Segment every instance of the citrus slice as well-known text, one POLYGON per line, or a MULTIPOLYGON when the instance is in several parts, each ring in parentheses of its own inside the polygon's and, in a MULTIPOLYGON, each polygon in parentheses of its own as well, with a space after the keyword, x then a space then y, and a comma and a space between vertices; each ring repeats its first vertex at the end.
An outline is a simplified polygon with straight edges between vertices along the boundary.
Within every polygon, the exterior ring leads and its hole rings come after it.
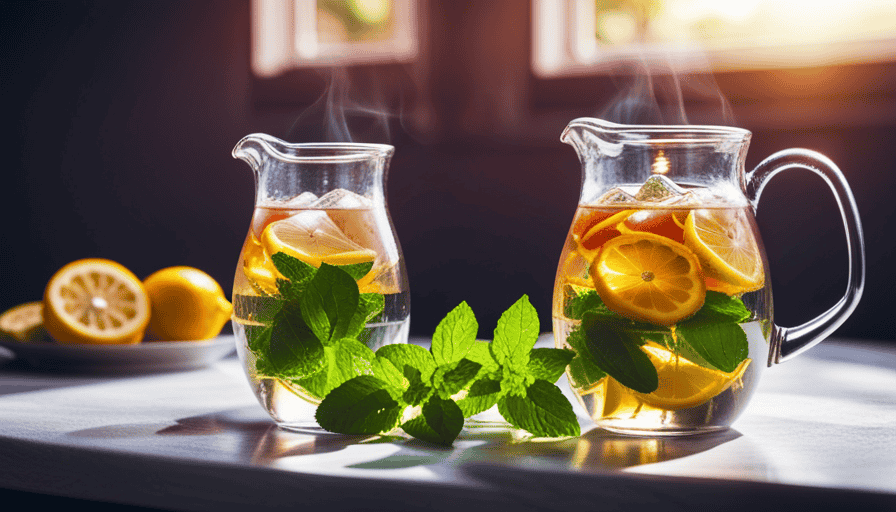
POLYGON ((676 212, 671 210, 659 210, 646 209, 640 210, 628 216, 618 227, 619 231, 624 234, 631 234, 635 232, 647 232, 660 235, 671 239, 679 243, 683 243, 684 239, 683 230, 676 218, 676 212))
POLYGON ((746 215, 743 211, 738 211, 715 209, 696 209, 689 214, 685 223, 685 245, 697 254, 707 276, 722 282, 716 289, 731 294, 754 291, 764 286, 764 273, 762 256, 746 215))
POLYGON ((672 325, 696 312, 703 304, 705 297, 705 287, 702 271, 696 256, 683 245, 661 236, 647 233, 618 236, 610 240, 601 248, 589 270, 598 293, 609 309, 629 318, 660 325, 672 325))
POLYGON ((254 234, 250 233, 249 238, 247 239, 243 253, 243 270, 252 287, 258 292, 262 294, 276 294, 278 291, 276 281, 277 278, 284 278, 277 270, 269 256, 264 250, 260 241, 256 238, 254 234))
POLYGON ((177 266, 159 270, 144 280, 144 286, 150 299, 151 307, 151 316, 147 329, 148 339, 162 341, 181 341, 209 339, 219 334, 223 326, 230 318, 233 309, 231 304, 225 297, 221 286, 208 274, 198 269, 184 266, 177 266))
POLYGON ((261 237, 261 245, 270 256, 280 251, 316 267, 324 263, 335 265, 345 265, 369 262, 376 258, 375 251, 362 247, 347 237, 324 211, 307 210, 294 215, 288 218, 271 223, 264 230, 261 237))
POLYGON ((45 340, 46 336, 46 332, 43 325, 42 302, 29 302, 11 308, 0 315, 0 338, 9 339, 25 343, 45 340))
POLYGON ((741 379, 751 360, 746 358, 733 372, 728 373, 699 366, 681 356, 677 356, 665 348, 655 344, 650 343, 643 346, 642 349, 657 369, 659 380, 659 387, 653 392, 648 394, 631 392, 646 404, 662 409, 673 410, 685 409, 699 405, 725 391, 733 384, 741 379))
POLYGON ((81 259, 68 264, 55 273, 49 281, 44 293, 43 310, 45 328, 52 338, 61 343, 108 344, 135 344, 142 341, 145 329, 150 317, 150 302, 142 283, 132 272, 116 262, 104 259, 81 259))
POLYGON ((611 215, 590 227, 585 233, 580 236, 576 234, 574 229, 573 240, 576 242, 577 250, 586 260, 592 261, 602 245, 611 239, 620 235, 619 225, 630 215, 636 210, 624 210, 611 215))

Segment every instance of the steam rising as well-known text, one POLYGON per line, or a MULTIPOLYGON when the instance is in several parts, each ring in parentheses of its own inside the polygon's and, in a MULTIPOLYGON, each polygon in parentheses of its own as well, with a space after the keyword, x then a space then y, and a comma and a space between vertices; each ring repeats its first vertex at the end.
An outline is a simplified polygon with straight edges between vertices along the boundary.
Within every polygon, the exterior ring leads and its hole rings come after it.
MULTIPOLYGON (((595 117, 622 124, 663 125, 714 124, 735 125, 735 119, 730 104, 722 93, 711 72, 679 74, 673 61, 648 60, 643 58, 632 64, 633 68, 627 75, 628 81, 619 84, 620 93, 607 104, 595 117), (685 107, 686 102, 691 114, 690 119, 685 107)), ((710 69, 708 63, 702 68, 710 69)))
MULTIPOLYGON (((400 90, 391 97, 387 95, 383 77, 371 71, 353 70, 351 76, 346 69, 333 67, 328 77, 326 90, 317 101, 300 114, 286 134, 287 140, 303 142, 337 142, 392 143, 392 122, 401 120, 403 96, 400 90)), ((395 92, 393 87, 388 92, 395 92)))

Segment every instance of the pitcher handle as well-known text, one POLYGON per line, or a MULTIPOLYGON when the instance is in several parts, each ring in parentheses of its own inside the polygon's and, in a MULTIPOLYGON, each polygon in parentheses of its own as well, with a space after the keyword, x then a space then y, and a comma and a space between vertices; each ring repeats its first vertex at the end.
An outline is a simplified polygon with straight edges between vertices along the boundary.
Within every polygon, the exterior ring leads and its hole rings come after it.
POLYGON ((804 149, 788 149, 776 153, 768 157, 746 176, 746 193, 755 212, 762 191, 772 177, 784 170, 798 168, 809 170, 823 178, 834 194, 844 223, 848 253, 848 279, 846 293, 834 306, 817 317, 796 327, 773 326, 770 344, 769 365, 783 362, 807 350, 827 337, 845 321, 857 306, 863 291, 865 280, 865 249, 861 223, 853 195, 842 173, 832 161, 820 153, 804 149))

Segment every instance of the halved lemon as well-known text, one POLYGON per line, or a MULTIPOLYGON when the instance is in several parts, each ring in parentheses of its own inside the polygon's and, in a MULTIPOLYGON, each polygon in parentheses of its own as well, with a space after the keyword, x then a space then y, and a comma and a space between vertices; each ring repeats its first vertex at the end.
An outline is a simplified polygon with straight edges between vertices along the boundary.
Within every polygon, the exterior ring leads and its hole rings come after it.
POLYGON ((377 252, 361 246, 347 237, 324 211, 309 210, 295 214, 288 218, 271 223, 264 230, 261 237, 261 243, 267 254, 272 255, 278 252, 283 252, 318 268, 323 262, 334 265, 345 265, 369 262, 375 260, 377 252))
POLYGON ((747 358, 731 373, 701 367, 661 346, 650 343, 641 347, 658 371, 659 383, 657 390, 648 394, 631 392, 646 404, 662 409, 677 410, 693 407, 701 404, 723 392, 742 378, 751 361, 747 358))
POLYGON ((716 289, 732 295, 736 293, 755 291, 763 286, 765 278, 761 253, 745 213, 741 211, 716 209, 695 209, 689 214, 685 223, 685 245, 697 254, 707 276, 722 282, 716 289))
POLYGON ((218 335, 226 322, 230 319, 233 308, 225 296, 221 287, 210 275, 198 269, 185 266, 178 266, 162 269, 152 274, 144 280, 144 286, 151 302, 151 318, 146 330, 149 339, 159 341, 181 341, 209 339, 218 335))
POLYGON ((81 259, 65 265, 51 277, 45 290, 43 302, 44 325, 51 337, 61 343, 110 344, 135 344, 142 341, 145 329, 150 318, 150 302, 142 282, 128 269, 116 262, 104 259, 81 259))
POLYGON ((705 287, 702 270, 696 256, 683 245, 662 236, 648 233, 617 236, 604 244, 590 267, 589 271, 599 295, 609 309, 629 318, 660 325, 672 325, 696 312, 703 305, 705 298, 705 287))
POLYGON ((11 308, 0 315, 0 338, 11 339, 20 342, 38 342, 46 339, 46 332, 43 325, 42 302, 28 302, 11 308))

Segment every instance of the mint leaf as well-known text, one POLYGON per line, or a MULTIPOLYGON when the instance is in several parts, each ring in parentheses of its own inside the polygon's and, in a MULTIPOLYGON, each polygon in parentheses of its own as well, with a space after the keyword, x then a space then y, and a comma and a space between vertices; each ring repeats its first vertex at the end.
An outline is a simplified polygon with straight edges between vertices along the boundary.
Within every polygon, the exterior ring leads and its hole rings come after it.
POLYGON ((564 289, 564 316, 571 319, 581 320, 585 313, 589 311, 602 311, 607 313, 611 313, 595 290, 591 288, 577 286, 567 284, 564 289))
POLYGON ((365 327, 366 323, 383 311, 384 307, 384 295, 375 293, 364 293, 359 295, 358 305, 356 310, 349 323, 347 330, 346 335, 350 337, 356 337, 362 332, 365 327))
POLYGON ((530 303, 528 297, 525 295, 501 315, 494 333, 494 339, 491 346, 493 356, 499 364, 515 367, 524 367, 528 364, 530 352, 537 340, 539 332, 539 322, 536 310, 530 303))
POLYGON ((373 266, 374 262, 370 260, 370 262, 361 263, 345 265, 340 265, 339 268, 349 274, 355 281, 359 280, 369 273, 373 266))
POLYGON ((648 357, 639 347, 644 343, 638 333, 627 330, 623 326, 604 321, 599 316, 587 312, 582 323, 588 353, 597 366, 625 386, 642 393, 654 392, 658 386, 658 373, 648 357))
POLYGON ((456 402, 465 417, 469 417, 487 410, 494 406, 502 395, 501 390, 501 381, 489 378, 483 378, 473 382, 465 396, 456 402))
POLYGON ((437 365, 443 365, 456 362, 464 358, 475 340, 478 329, 478 324, 472 310, 466 302, 462 302, 447 315, 437 326, 432 340, 431 351, 437 365))
POLYGON ((282 252, 279 252, 272 255, 271 259, 276 269, 293 284, 301 286, 310 281, 317 272, 317 268, 290 255, 282 252))
POLYGON ((303 318, 320 341, 326 344, 332 341, 346 336, 358 305, 359 293, 356 282, 350 275, 336 267, 323 262, 315 275, 308 283, 300 300, 303 318))
POLYGON ((581 326, 577 326, 567 337, 567 342, 573 349, 576 353, 576 355, 569 364, 569 376, 572 385, 585 391, 589 390, 607 375, 595 362, 588 349, 587 339, 581 326))
POLYGON ((375 375, 385 381, 390 380, 377 374, 375 364, 375 354, 365 345, 352 338, 343 338, 324 348, 325 358, 325 364, 323 369, 307 378, 299 379, 295 382, 320 399, 333 389, 350 379, 362 375, 375 375))
POLYGON ((731 322, 723 323, 708 323, 687 321, 680 324, 676 330, 677 335, 689 345, 703 358, 710 364, 727 373, 734 371, 740 363, 748 357, 749 347, 746 334, 739 324, 731 322))
POLYGON ((452 365, 441 366, 435 373, 432 380, 434 385, 446 399, 462 390, 471 381, 475 378, 481 368, 480 364, 465 358, 452 365))
POLYGON ((689 322, 730 322, 739 323, 744 322, 751 318, 752 314, 745 306, 742 300, 735 297, 731 297, 721 292, 707 291, 704 304, 697 312, 682 324, 689 322))
POLYGON ((531 351, 528 366, 528 373, 537 379, 541 379, 549 382, 554 383, 558 380, 577 353, 566 349, 546 348, 536 348, 531 351))
POLYGON ((490 349, 490 342, 483 340, 476 340, 468 352, 465 358, 480 364, 482 367, 480 374, 487 373, 492 373, 500 370, 500 365, 495 361, 490 349))
POLYGON ((415 406, 420 404, 432 395, 433 388, 428 385, 428 380, 424 381, 421 377, 420 371, 408 365, 405 369, 404 377, 407 379, 408 387, 402 396, 402 400, 409 405, 415 406))
POLYGON ((411 436, 432 443, 446 445, 451 445, 462 429, 464 421, 464 415, 456 404, 451 400, 442 399, 437 396, 432 396, 423 406, 421 415, 402 424, 402 429, 411 436))
POLYGON ((276 372, 276 377, 290 378, 303 377, 314 373, 324 368, 325 363, 323 346, 319 340, 304 322, 302 313, 294 303, 288 302, 283 307, 275 316, 272 326, 266 354, 262 353, 270 367, 276 372))
POLYGON ((580 428, 571 404, 558 388, 552 383, 542 380, 536 380, 527 388, 525 397, 510 395, 505 396, 497 401, 499 413, 514 426, 525 430, 538 437, 580 436, 580 428))
POLYGON ((233 315, 237 318, 260 323, 268 323, 272 322, 274 317, 283 305, 284 301, 280 297, 266 296, 244 295, 234 295, 233 308, 234 308, 233 315))
POLYGON ((392 397, 386 383, 374 377, 366 375, 352 378, 334 389, 326 396, 316 410, 315 418, 321 427, 332 432, 344 434, 363 434, 372 435, 391 430, 397 425, 402 408, 392 397))
POLYGON ((389 361, 400 371, 407 375, 407 368, 409 367, 417 370, 421 374, 421 379, 428 382, 436 368, 435 362, 432 355, 424 348, 418 345, 408 344, 391 344, 380 347, 376 352, 377 359, 385 359, 389 361))

